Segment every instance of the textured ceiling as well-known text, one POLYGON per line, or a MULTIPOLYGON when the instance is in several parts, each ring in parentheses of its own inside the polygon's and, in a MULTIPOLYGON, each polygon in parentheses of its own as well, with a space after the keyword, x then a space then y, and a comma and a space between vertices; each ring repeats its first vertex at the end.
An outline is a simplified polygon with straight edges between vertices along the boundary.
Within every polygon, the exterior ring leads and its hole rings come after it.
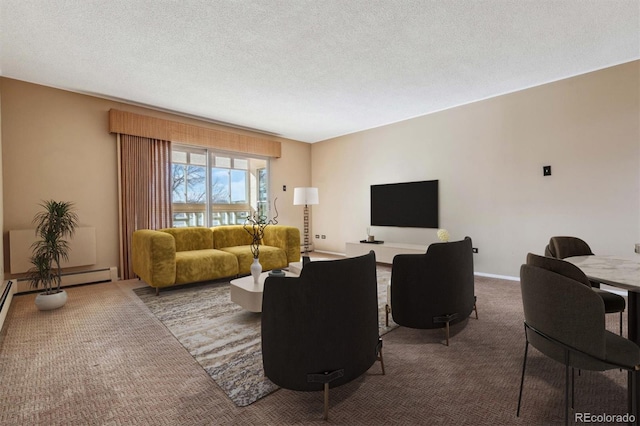
POLYGON ((430 0, 262 0, 258 1, 218 0, 0 0, 0 73, 6 77, 124 101, 257 130, 297 140, 314 142, 419 116, 436 111, 611 66, 640 58, 640 2, 636 0, 430 0))

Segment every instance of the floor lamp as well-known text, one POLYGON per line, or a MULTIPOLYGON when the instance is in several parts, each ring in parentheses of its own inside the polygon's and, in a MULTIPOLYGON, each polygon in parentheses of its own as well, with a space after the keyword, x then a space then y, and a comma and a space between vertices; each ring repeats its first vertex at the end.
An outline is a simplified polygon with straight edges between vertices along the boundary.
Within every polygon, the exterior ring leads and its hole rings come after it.
POLYGON ((294 190, 294 205, 304 205, 304 253, 302 261, 303 266, 310 261, 308 254, 309 252, 310 239, 309 234, 309 205, 319 205, 318 188, 312 187, 296 187, 294 190))

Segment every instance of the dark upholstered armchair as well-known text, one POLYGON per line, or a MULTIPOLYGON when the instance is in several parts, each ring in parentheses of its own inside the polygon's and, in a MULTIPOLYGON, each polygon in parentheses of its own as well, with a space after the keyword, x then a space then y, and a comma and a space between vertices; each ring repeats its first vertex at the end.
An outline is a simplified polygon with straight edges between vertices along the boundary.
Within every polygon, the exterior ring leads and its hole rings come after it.
POLYGON ((545 255, 551 257, 562 259, 573 256, 592 255, 594 254, 587 243, 580 238, 568 236, 555 236, 550 238, 549 244, 545 247, 545 255))
MULTIPOLYGON (((265 282, 262 309, 262 350, 265 375, 275 384, 287 389, 303 391, 313 391, 324 390, 324 417, 328 418, 328 390, 354 380, 368 370, 377 359, 382 363, 381 342, 379 335, 376 269, 375 252, 363 256, 339 260, 309 262, 302 270, 300 277, 268 277, 265 282)), ((384 375, 384 363, 381 369, 384 375)))
MULTIPOLYGON (((579 238, 570 236, 555 236, 550 238, 549 244, 545 247, 545 256, 561 259, 574 256, 594 255, 588 244, 583 240, 579 238)), ((592 289, 603 299, 605 307, 605 313, 620 313, 620 334, 622 334, 623 313, 626 307, 626 301, 622 296, 600 289, 600 283, 596 281, 590 281, 592 289)))
POLYGON ((630 380, 640 366, 640 347, 629 340, 605 330, 605 311, 602 299, 592 291, 587 278, 580 269, 566 261, 529 254, 527 258, 527 264, 522 265, 520 273, 526 340, 517 412, 518 417, 520 412, 528 349, 529 343, 545 355, 565 365, 565 423, 568 423, 569 414, 569 367, 573 373, 575 368, 596 371, 623 368, 628 370, 630 380))
POLYGON ((406 254, 396 255, 393 260, 391 283, 391 308, 393 319, 397 324, 408 327, 422 329, 445 328, 447 346, 449 342, 449 325, 457 323, 467 318, 475 307, 473 257, 471 238, 467 237, 462 241, 431 244, 425 254, 406 254))

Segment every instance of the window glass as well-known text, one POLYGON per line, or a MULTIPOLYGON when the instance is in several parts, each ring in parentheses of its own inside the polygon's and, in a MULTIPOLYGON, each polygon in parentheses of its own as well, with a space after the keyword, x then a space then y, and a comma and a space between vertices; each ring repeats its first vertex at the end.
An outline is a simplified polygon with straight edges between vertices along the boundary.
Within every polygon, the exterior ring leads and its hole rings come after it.
POLYGON ((185 164, 187 161, 187 153, 182 151, 173 151, 172 154, 172 162, 185 164))
POLYGON ((269 215, 268 192, 268 159, 231 155, 210 150, 174 144, 172 155, 172 175, 173 181, 172 196, 174 216, 173 226, 211 226, 233 224, 244 224, 247 218, 257 213, 265 218, 269 215))
POLYGON ((249 166, 249 161, 246 159, 234 159, 233 163, 234 165, 234 169, 236 169, 247 170, 249 166))
POLYGON ((211 177, 211 199, 213 204, 219 204, 230 203, 230 177, 228 169, 214 168, 213 167, 211 177))
POLYGON ((230 187, 231 191, 231 202, 236 204, 239 203, 248 203, 247 194, 248 196, 247 179, 247 172, 240 170, 230 170, 231 183, 230 187))
POLYGON ((231 166, 231 159, 227 157, 215 156, 215 161, 214 163, 215 167, 219 167, 230 168, 231 166))
POLYGON ((190 162, 191 164, 195 164, 203 166, 206 166, 206 154, 204 153, 191 153, 190 156, 190 162))
POLYGON ((178 164, 172 164, 173 184, 173 203, 205 203, 205 171, 204 167, 178 164))

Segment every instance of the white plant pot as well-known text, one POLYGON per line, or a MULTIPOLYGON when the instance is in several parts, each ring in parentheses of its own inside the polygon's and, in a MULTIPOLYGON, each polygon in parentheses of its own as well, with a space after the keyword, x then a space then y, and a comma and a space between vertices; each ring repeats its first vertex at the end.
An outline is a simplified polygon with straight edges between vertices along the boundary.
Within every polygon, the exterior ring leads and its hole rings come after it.
POLYGON ((250 267, 250 271, 253 278, 254 284, 257 285, 259 284, 259 279, 260 275, 262 272, 262 267, 260 263, 258 258, 254 258, 253 261, 252 265, 250 267))
POLYGON ((46 294, 42 293, 37 295, 35 301, 36 306, 40 310, 51 310, 59 308, 65 305, 67 299, 67 295, 66 291, 62 290, 60 292, 51 294, 46 294))

